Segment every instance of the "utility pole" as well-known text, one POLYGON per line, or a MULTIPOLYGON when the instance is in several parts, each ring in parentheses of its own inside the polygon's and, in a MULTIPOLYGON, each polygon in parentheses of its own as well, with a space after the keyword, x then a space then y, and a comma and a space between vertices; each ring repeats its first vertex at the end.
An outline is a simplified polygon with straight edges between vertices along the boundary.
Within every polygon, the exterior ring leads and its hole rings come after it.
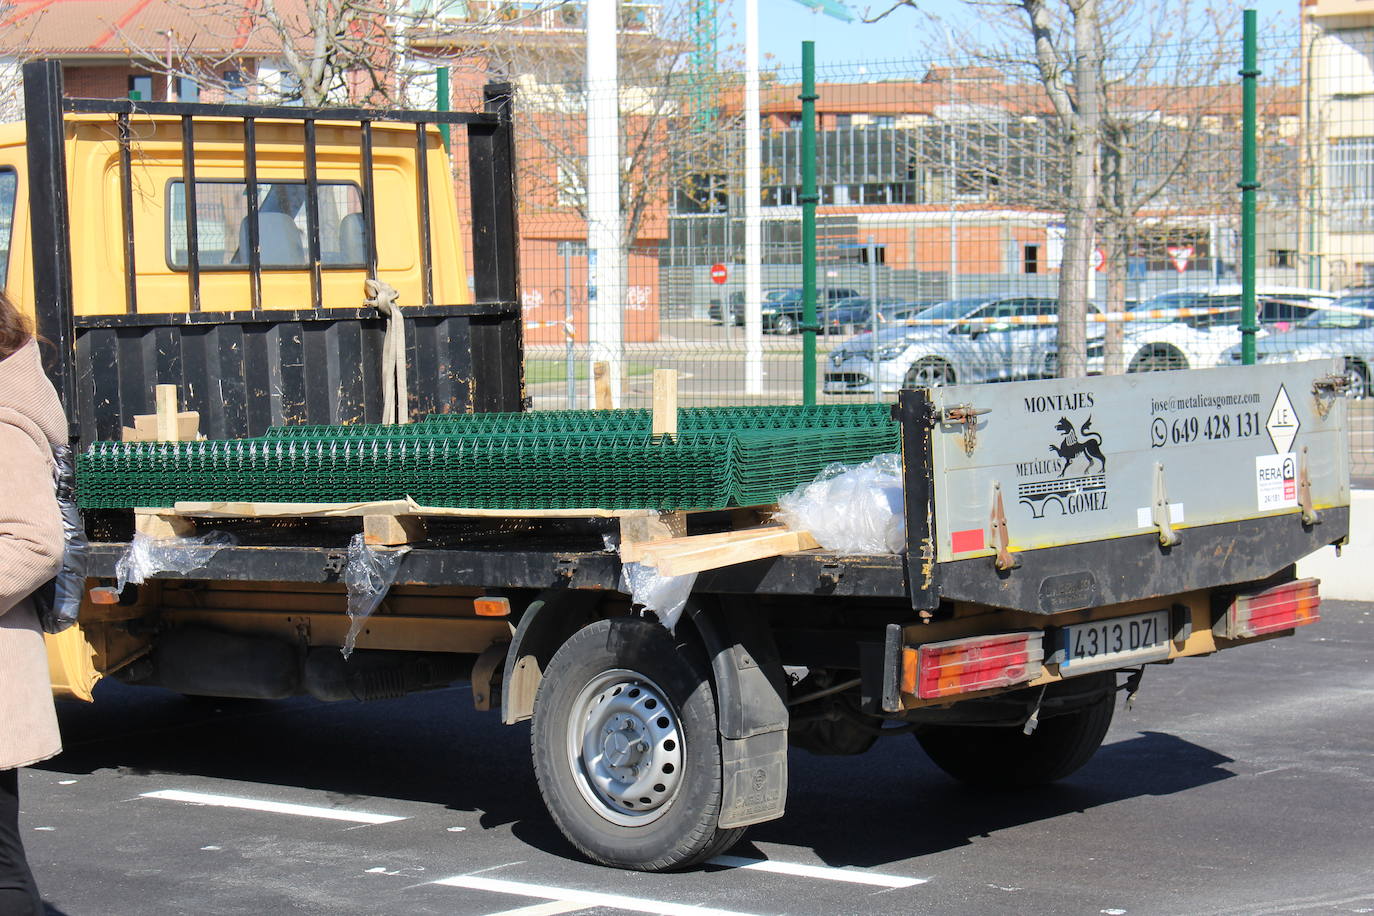
MULTIPOLYGON (((586 15, 587 152, 588 310, 590 363, 608 363, 612 406, 621 407, 623 367, 623 316, 619 152, 617 29, 618 0, 587 0, 586 15)), ((589 401, 595 403, 594 372, 589 372, 589 401)))

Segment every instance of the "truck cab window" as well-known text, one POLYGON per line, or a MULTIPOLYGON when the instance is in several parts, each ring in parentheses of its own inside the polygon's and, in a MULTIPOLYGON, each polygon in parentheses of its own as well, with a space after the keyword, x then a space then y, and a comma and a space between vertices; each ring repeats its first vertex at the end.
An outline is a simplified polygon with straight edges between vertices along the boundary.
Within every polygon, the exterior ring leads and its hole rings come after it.
POLYGON ((0 289, 4 289, 6 285, 10 251, 13 234, 13 224, 17 186, 17 174, 12 168, 0 168, 0 289))
MULTIPOLYGON (((247 191, 244 181, 196 181, 196 214, 200 269, 205 270, 245 270, 250 263, 247 191)), ((301 269, 309 266, 306 188, 304 181, 258 183, 258 233, 261 265, 268 269, 301 269)), ((358 186, 345 182, 320 182, 318 189, 318 216, 322 264, 326 268, 360 269, 366 266, 366 233, 358 186)), ((184 181, 176 180, 169 183, 167 197, 167 260, 172 269, 185 270, 188 264, 184 181)))

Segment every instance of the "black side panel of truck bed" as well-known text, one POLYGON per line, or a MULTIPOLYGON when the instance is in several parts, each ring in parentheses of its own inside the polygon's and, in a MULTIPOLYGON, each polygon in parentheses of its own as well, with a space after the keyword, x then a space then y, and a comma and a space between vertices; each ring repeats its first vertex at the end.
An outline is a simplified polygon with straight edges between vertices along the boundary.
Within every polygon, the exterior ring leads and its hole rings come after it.
MULTIPOLYGON (((76 411, 82 441, 120 439, 120 425, 132 425, 134 415, 152 413, 155 384, 177 384, 184 409, 200 411, 200 430, 212 439, 258 436, 274 425, 380 423, 382 404, 380 370, 385 323, 370 309, 290 312, 186 313, 165 315, 79 317, 76 323, 76 411)), ((519 314, 508 306, 487 304, 407 309, 407 367, 411 414, 522 409, 518 397, 502 398, 484 390, 495 375, 482 375, 474 363, 492 323, 510 324, 519 314)), ((504 356, 519 363, 518 338, 504 356)))

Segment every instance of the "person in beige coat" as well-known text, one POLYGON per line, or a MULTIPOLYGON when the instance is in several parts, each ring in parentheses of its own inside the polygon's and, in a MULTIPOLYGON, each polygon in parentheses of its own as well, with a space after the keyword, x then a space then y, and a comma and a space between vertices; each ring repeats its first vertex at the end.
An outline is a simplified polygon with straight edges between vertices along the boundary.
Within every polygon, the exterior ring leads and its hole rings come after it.
POLYGON ((62 557, 63 535, 53 482, 52 446, 66 442, 66 423, 58 396, 42 369, 38 345, 17 311, 0 292, 0 914, 7 916, 41 915, 44 911, 18 832, 18 769, 58 754, 61 748, 43 636, 29 595, 57 573, 62 557))

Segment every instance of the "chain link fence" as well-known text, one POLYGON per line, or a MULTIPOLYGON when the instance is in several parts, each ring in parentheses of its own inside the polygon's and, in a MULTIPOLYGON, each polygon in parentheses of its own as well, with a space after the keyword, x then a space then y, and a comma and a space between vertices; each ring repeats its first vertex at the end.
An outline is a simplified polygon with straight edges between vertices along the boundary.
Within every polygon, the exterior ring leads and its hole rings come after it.
MULTIPOLYGON (((784 67, 760 75, 759 209, 746 207, 745 74, 622 68, 619 81, 621 282, 599 290, 588 225, 586 83, 574 67, 559 80, 515 72, 521 275, 528 387, 536 409, 592 406, 592 364, 611 344, 619 358, 621 405, 647 405, 653 368, 677 368, 682 404, 800 403, 803 397, 801 73, 784 67), (756 211, 760 236, 758 302, 749 301, 746 240, 756 211), (610 308, 618 321, 608 336, 596 323, 610 308)), ((1056 320, 1069 179, 1065 134, 1030 62, 994 66, 971 58, 826 66, 817 73, 817 376, 820 402, 890 401, 903 385, 985 382, 1054 376, 1058 367, 1056 320)), ((1239 28, 1227 40, 1115 50, 1104 96, 1097 225, 1087 335, 1090 373, 1239 365, 1241 104, 1239 28)), ((1323 29, 1314 18, 1301 34, 1265 34, 1260 49, 1257 276, 1260 360, 1344 356, 1351 381, 1354 471, 1374 475, 1374 411, 1369 410, 1374 334, 1374 29, 1323 29)))

